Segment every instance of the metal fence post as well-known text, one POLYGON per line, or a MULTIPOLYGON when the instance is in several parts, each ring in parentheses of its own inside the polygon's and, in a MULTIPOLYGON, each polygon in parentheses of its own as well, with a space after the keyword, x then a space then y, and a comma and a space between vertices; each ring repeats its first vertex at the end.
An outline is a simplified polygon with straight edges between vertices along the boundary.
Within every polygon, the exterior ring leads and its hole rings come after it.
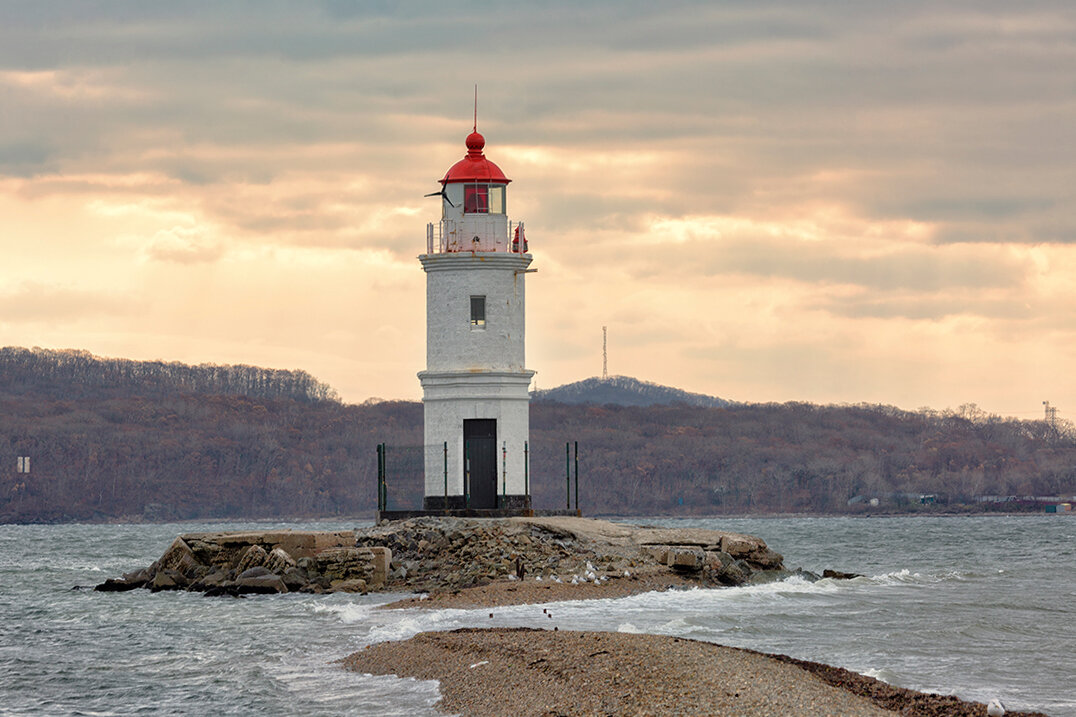
POLYGON ((378 449, 378 502, 379 510, 383 511, 387 509, 387 503, 386 452, 384 443, 379 443, 377 447, 378 449))
POLYGON ((577 440, 574 444, 575 474, 575 500, 576 512, 579 513, 579 469, 578 446, 577 440))
POLYGON ((567 489, 566 509, 571 510, 571 482, 570 459, 571 458, 570 451, 571 442, 566 442, 566 479, 567 489))

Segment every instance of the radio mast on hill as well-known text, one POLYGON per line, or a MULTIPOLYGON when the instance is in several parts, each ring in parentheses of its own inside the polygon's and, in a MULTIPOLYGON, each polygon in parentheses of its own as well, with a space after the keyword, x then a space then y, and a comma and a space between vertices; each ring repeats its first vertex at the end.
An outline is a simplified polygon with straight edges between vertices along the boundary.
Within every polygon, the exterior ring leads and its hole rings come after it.
POLYGON ((602 326, 603 334, 603 360, 602 379, 606 380, 608 376, 607 373, 607 326, 602 326))
POLYGON ((1055 431, 1057 427, 1057 418, 1058 408, 1050 405, 1049 401, 1043 401, 1044 409, 1044 418, 1046 425, 1055 431))

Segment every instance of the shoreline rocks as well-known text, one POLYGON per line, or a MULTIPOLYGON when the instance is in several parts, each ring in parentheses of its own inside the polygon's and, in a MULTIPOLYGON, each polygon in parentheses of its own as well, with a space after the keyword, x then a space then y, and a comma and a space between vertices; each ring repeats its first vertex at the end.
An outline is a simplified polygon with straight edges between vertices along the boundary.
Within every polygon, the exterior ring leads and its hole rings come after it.
POLYGON ((200 591, 212 596, 297 592, 413 592, 447 594, 513 581, 600 586, 627 579, 641 582, 633 591, 679 586, 720 587, 772 581, 798 574, 814 581, 818 575, 785 569, 782 556, 769 548, 761 538, 726 531, 658 528, 576 517, 502 518, 497 519, 422 517, 340 532, 292 531, 193 533, 178 536, 154 564, 97 585, 98 591, 122 591, 134 589, 200 591))

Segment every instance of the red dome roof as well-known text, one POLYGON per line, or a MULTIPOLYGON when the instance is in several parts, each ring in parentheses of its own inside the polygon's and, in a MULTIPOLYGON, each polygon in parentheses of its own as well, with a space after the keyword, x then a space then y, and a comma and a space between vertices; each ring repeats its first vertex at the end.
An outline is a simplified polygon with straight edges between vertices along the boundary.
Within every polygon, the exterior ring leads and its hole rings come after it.
POLYGON ((485 141, 481 134, 474 132, 466 138, 467 155, 451 167, 441 181, 442 184, 462 182, 479 182, 507 184, 511 181, 503 173, 497 165, 485 158, 483 152, 485 141))

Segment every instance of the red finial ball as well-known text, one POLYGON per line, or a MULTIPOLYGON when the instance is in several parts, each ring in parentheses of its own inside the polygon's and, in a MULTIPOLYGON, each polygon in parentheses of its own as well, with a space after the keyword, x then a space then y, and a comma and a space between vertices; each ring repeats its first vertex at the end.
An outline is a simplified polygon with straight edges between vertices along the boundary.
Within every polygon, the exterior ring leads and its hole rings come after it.
POLYGON ((483 136, 476 131, 468 136, 466 140, 466 146, 470 154, 471 153, 481 153, 484 147, 485 141, 483 136))

